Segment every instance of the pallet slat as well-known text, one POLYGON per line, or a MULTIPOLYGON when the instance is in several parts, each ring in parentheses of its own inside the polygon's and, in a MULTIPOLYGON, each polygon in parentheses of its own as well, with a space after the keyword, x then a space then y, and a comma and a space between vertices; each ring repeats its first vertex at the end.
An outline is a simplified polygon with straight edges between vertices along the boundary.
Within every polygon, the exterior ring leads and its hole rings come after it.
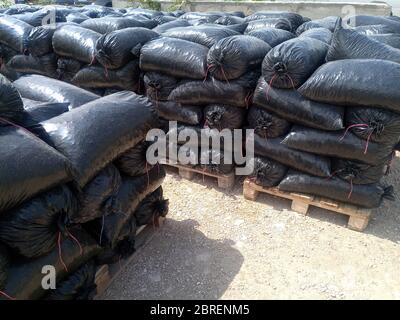
POLYGON ((309 206, 313 206, 321 208, 331 212, 335 212, 349 216, 348 228, 358 231, 362 231, 367 227, 371 214, 371 210, 340 202, 320 197, 303 194, 281 191, 276 188, 266 188, 256 184, 247 178, 244 182, 243 187, 243 196, 249 200, 255 201, 259 192, 268 194, 282 198, 292 200, 291 208, 292 210, 306 215, 308 212, 309 206))
POLYGON ((225 189, 232 189, 235 183, 235 174, 236 173, 232 172, 228 174, 219 174, 213 173, 197 168, 195 168, 184 165, 172 163, 164 163, 166 164, 162 164, 172 167, 177 168, 180 176, 188 180, 192 180, 195 174, 199 174, 211 177, 217 178, 218 183, 218 187, 225 189))

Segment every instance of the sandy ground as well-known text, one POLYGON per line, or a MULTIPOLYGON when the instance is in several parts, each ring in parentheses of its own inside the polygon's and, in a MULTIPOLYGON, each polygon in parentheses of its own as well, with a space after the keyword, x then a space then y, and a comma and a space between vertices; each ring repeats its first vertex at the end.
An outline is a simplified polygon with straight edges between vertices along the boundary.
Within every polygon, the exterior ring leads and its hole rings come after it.
MULTIPOLYGON (((258 202, 247 201, 242 196, 241 183, 230 193, 217 188, 216 183, 212 178, 203 180, 200 176, 191 182, 182 179, 171 171, 163 185, 166 197, 170 199, 170 211, 169 218, 153 239, 138 253, 134 262, 126 268, 103 295, 104 299, 322 299, 400 299, 400 235, 399 196, 395 202, 386 202, 374 212, 368 228, 362 233, 346 229, 347 217, 315 208, 306 216, 290 211, 290 202, 266 195, 260 196, 258 202)), ((391 175, 385 181, 398 187, 398 178, 400 171, 400 159, 396 158, 391 175)))

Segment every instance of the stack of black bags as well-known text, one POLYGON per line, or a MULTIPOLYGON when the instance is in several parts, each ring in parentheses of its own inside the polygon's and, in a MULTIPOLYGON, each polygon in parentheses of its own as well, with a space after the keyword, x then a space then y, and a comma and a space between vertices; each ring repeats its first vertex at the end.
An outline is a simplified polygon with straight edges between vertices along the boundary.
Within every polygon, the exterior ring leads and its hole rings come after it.
MULTIPOLYGON (((369 16, 355 16, 351 21, 356 21, 356 28, 344 28, 341 19, 332 17, 304 23, 296 30, 299 36, 274 47, 264 58, 262 70, 249 115, 249 122, 255 130, 255 171, 251 179, 266 187, 277 186, 280 190, 306 193, 325 197, 369 208, 378 207, 384 198, 393 199, 393 188, 381 184, 382 177, 389 172, 394 153, 394 149, 400 138, 400 118, 398 106, 400 88, 396 80, 400 75, 400 50, 389 45, 389 41, 396 38, 396 33, 371 37, 359 31, 359 26, 363 24, 364 30, 376 28, 367 24, 369 16)), ((371 17, 370 23, 379 22, 399 32, 400 22, 385 17, 371 17)))
POLYGON ((144 74, 144 82, 147 96, 152 100, 160 117, 165 120, 169 136, 175 135, 173 143, 177 143, 176 150, 186 157, 187 161, 178 161, 175 154, 167 154, 171 162, 200 167, 206 171, 219 174, 230 174, 235 166, 234 161, 225 161, 225 150, 233 159, 233 147, 226 151, 222 140, 219 146, 210 147, 200 139, 200 129, 209 129, 202 132, 211 139, 214 134, 218 135, 223 130, 228 130, 233 137, 233 129, 241 129, 245 123, 247 110, 259 73, 258 69, 263 58, 270 48, 264 41, 243 34, 247 26, 241 13, 227 13, 223 15, 216 13, 186 13, 177 20, 162 24, 153 30, 161 32, 161 37, 150 42, 141 48, 140 67, 144 74), (192 130, 197 133, 199 140, 191 141, 186 136, 192 130), (177 128, 169 128, 166 121, 177 121, 177 128), (241 21, 231 25, 224 25, 229 19, 241 21))
POLYGON ((152 167, 146 163, 146 145, 143 141, 148 131, 158 126, 158 117, 149 100, 129 91, 122 91, 102 98, 64 82, 36 75, 22 77, 12 84, 1 75, 0 114, 0 142, 2 149, 0 160, 1 171, 0 186, 0 299, 89 299, 94 293, 94 277, 97 266, 124 258, 134 252, 134 243, 137 227, 149 223, 157 226, 158 218, 167 214, 168 204, 163 198, 161 186, 165 173, 162 167, 152 167), (56 290, 46 290, 41 286, 48 267, 54 268, 56 276, 56 290), (54 93, 47 96, 28 84, 40 84, 54 93), (34 99, 40 97, 41 101, 34 99))

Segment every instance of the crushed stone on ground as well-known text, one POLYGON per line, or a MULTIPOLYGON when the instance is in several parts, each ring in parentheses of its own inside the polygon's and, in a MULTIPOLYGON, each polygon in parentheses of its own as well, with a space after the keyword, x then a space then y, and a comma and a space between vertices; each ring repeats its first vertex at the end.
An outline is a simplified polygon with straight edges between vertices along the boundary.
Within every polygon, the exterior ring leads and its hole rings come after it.
MULTIPOLYGON (((322 299, 400 299, 399 263, 400 259, 400 204, 398 194, 395 202, 384 202, 380 208, 373 211, 372 218, 366 230, 362 233, 346 229, 347 217, 313 207, 307 217, 290 210, 290 201, 260 194, 257 202, 245 200, 242 195, 241 179, 233 191, 227 192, 217 188, 216 179, 198 176, 192 182, 182 179, 171 169, 163 185, 165 197, 170 199, 170 212, 165 224, 145 247, 139 250, 133 262, 126 267, 103 295, 103 299, 322 299)), ((390 176, 386 177, 386 182, 394 185, 395 190, 399 190, 400 159, 396 156, 390 176)))

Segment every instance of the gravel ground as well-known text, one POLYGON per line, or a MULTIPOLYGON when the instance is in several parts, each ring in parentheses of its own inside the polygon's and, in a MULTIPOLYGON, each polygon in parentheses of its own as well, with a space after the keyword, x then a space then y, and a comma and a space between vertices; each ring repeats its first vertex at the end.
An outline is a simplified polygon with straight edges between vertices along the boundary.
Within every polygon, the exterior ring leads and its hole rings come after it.
MULTIPOLYGON (((307 217, 291 211, 289 201, 262 194, 257 202, 247 201, 242 196, 240 182, 232 192, 226 192, 217 188, 213 178, 203 180, 201 176, 191 182, 181 178, 171 170, 163 185, 166 197, 170 199, 170 214, 164 226, 158 230, 153 240, 137 253, 135 261, 124 270, 103 295, 104 299, 340 299, 400 299, 400 278, 399 274, 400 248, 400 236, 399 197, 393 202, 386 202, 374 212, 369 225, 363 234, 346 228, 347 217, 314 208, 307 217)), ((391 174, 385 181, 399 188, 400 158, 395 158, 391 174)))

